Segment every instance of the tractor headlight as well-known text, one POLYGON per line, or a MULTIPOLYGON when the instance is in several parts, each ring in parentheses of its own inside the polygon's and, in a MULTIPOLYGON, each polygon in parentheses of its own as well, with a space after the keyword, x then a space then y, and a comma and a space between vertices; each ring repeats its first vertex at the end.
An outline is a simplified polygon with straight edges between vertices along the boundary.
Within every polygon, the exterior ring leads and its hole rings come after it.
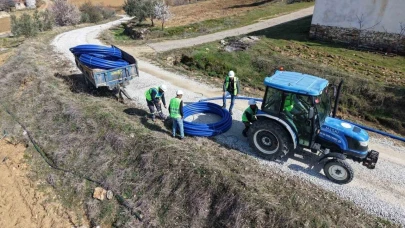
POLYGON ((359 142, 361 146, 365 147, 368 146, 368 141, 361 141, 359 142))

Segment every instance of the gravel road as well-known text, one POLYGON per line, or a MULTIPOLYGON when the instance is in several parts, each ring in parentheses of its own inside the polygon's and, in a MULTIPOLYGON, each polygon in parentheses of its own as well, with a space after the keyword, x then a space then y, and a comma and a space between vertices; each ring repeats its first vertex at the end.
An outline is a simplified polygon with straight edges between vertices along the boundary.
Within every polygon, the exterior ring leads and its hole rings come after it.
MULTIPOLYGON (((258 159, 263 168, 273 169, 291 176, 295 176, 315 184, 344 198, 352 201, 369 212, 400 223, 405 227, 405 147, 397 146, 389 139, 373 135, 370 140, 370 148, 377 149, 381 154, 376 169, 370 170, 357 163, 352 163, 355 174, 354 180, 346 185, 338 185, 331 182, 323 175, 322 167, 308 165, 315 161, 316 157, 310 154, 291 156, 280 162, 271 162, 258 159)), ((183 100, 187 103, 198 101, 200 98, 218 96, 222 93, 219 88, 213 88, 204 84, 191 80, 186 76, 166 71, 145 61, 139 60, 140 77, 133 80, 127 89, 130 95, 138 103, 146 106, 144 91, 149 88, 163 83, 168 85, 167 99, 173 97, 176 90, 181 88, 184 92, 183 100)), ((64 33, 56 37, 52 43, 60 54, 72 61, 72 70, 79 72, 73 63, 73 55, 69 52, 69 48, 81 44, 89 43, 101 44, 96 38, 101 31, 120 22, 116 22, 84 28, 64 33)), ((243 128, 241 121, 242 110, 247 106, 247 101, 237 101, 234 111, 232 128, 227 132, 215 138, 217 142, 233 148, 241 152, 254 156, 241 132, 243 128)), ((196 118, 200 120, 210 117, 196 118)))

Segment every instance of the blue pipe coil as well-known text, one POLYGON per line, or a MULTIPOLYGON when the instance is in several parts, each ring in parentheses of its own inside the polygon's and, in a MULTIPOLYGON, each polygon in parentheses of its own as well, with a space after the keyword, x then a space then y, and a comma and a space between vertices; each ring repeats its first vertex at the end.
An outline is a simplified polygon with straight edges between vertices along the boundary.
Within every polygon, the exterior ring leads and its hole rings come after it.
POLYGON ((129 65, 129 63, 122 59, 122 53, 120 49, 114 47, 110 47, 98 45, 94 45, 90 44, 91 45, 79 45, 70 49, 71 52, 85 65, 91 68, 105 69, 106 70, 117 68, 129 65))
POLYGON ((197 114, 202 113, 210 113, 218 115, 222 118, 220 121, 215 123, 207 124, 193 123, 188 121, 184 121, 184 133, 188 135, 195 136, 200 136, 204 137, 215 136, 219 134, 223 133, 227 131, 231 128, 232 124, 232 118, 229 112, 218 105, 213 103, 207 102, 199 102, 188 105, 186 105, 183 110, 184 114, 184 118, 197 114))

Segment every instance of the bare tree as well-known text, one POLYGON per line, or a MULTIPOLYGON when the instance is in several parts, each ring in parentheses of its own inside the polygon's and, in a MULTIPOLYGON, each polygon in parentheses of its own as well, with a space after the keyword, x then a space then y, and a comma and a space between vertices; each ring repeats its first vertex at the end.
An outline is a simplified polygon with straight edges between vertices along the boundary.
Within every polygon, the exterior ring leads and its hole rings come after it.
POLYGON ((164 23, 169 20, 172 16, 171 12, 170 11, 169 6, 167 5, 162 1, 156 4, 154 8, 155 15, 158 20, 161 20, 162 24, 162 31, 164 28, 164 23))
POLYGON ((400 28, 398 36, 396 43, 396 45, 395 45, 397 50, 400 49, 401 42, 405 35, 405 22, 400 22, 399 24, 400 28))
POLYGON ((75 25, 79 23, 81 18, 81 13, 78 8, 74 5, 67 2, 69 1, 65 0, 54 0, 54 2, 52 6, 51 11, 54 16, 55 21, 57 25, 63 26, 68 25, 75 25))
POLYGON ((357 46, 360 46, 362 36, 364 31, 366 31, 374 28, 380 24, 382 22, 380 21, 376 22, 375 24, 369 27, 365 28, 365 18, 364 14, 361 14, 361 16, 356 15, 358 22, 359 26, 358 33, 359 31, 358 35, 357 46))

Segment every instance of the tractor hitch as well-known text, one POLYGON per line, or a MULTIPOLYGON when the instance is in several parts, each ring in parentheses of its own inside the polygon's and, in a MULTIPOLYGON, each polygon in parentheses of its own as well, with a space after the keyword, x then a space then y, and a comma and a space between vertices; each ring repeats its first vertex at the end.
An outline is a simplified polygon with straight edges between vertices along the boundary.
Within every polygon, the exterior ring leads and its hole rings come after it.
POLYGON ((372 150, 370 151, 369 151, 366 157, 363 161, 363 166, 365 166, 370 169, 374 169, 378 160, 379 156, 379 152, 375 151, 376 150, 372 150))

